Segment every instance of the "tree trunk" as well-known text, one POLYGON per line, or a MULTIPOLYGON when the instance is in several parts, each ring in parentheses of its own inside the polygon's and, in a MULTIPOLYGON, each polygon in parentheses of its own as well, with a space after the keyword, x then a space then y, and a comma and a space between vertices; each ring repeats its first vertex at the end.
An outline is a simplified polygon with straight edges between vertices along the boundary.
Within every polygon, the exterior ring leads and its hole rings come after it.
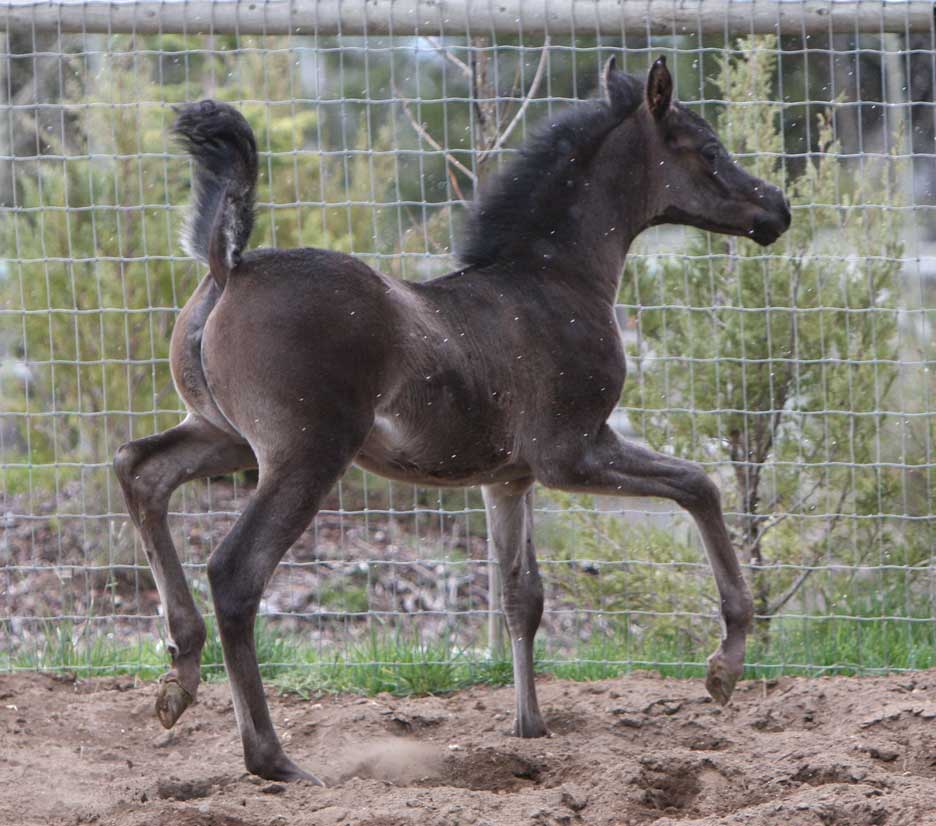
POLYGON ((769 585, 766 572, 760 568, 764 563, 761 540, 761 518, 758 513, 759 497, 759 486, 763 464, 762 454, 767 452, 750 448, 748 434, 735 430, 730 433, 730 457, 734 465, 736 483, 738 488, 741 513, 742 564, 750 566, 745 573, 754 598, 755 617, 754 633, 765 648, 769 645, 770 619, 769 614, 769 585))

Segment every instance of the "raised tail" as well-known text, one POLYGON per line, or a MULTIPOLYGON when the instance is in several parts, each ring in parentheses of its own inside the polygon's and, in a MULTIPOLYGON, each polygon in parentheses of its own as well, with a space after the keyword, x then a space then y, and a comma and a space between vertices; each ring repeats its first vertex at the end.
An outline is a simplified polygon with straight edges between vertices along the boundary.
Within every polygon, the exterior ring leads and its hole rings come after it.
POLYGON ((187 253, 208 266, 211 274, 221 289, 225 286, 229 273, 239 264, 253 227, 255 195, 258 167, 256 142, 252 129, 242 114, 230 105, 212 100, 177 107, 178 116, 172 131, 195 162, 193 198, 182 235, 182 244, 187 253))

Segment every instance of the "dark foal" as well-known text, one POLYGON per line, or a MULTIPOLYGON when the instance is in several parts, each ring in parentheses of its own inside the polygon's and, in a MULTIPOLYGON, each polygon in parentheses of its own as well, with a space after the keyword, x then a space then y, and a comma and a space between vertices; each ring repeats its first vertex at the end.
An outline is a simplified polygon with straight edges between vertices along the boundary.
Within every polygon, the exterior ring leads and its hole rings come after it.
POLYGON ((485 190, 468 218, 462 270, 420 285, 394 280, 341 253, 312 249, 243 251, 250 235, 257 166, 255 139, 243 116, 227 105, 209 101, 182 107, 175 130, 196 162, 194 201, 186 247, 210 269, 174 326, 171 353, 173 377, 190 414, 179 426, 121 447, 114 462, 132 517, 142 536, 168 618, 172 667, 160 685, 156 709, 163 726, 171 727, 196 696, 205 626, 190 594, 166 524, 171 492, 187 480, 258 466, 260 484, 245 510, 208 562, 208 574, 248 770, 270 780, 313 779, 285 756, 271 723, 256 658, 252 628, 263 589, 280 559, 309 524, 323 497, 352 462, 386 477, 426 485, 481 485, 503 580, 503 605, 511 638, 516 688, 516 734, 528 738, 547 734, 534 687, 533 645, 544 602, 532 540, 532 484, 608 495, 665 497, 691 513, 703 536, 720 594, 726 636, 708 662, 707 689, 716 700, 726 703, 741 672, 752 603, 723 521, 718 490, 700 466, 624 442, 605 424, 625 381, 625 359, 613 310, 628 245, 645 227, 671 221, 771 243, 789 227, 790 213, 783 192, 736 167, 706 122, 671 99, 672 81, 661 57, 644 83, 606 66, 602 99, 580 104, 552 121, 485 190))

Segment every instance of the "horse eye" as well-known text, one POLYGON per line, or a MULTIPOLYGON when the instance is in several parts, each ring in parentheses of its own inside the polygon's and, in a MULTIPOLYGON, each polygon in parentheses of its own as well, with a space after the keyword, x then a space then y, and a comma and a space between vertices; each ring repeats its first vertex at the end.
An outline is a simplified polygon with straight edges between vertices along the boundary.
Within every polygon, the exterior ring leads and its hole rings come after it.
POLYGON ((708 144, 701 149, 701 153, 704 159, 712 164, 719 156, 720 152, 720 147, 715 144, 708 144))

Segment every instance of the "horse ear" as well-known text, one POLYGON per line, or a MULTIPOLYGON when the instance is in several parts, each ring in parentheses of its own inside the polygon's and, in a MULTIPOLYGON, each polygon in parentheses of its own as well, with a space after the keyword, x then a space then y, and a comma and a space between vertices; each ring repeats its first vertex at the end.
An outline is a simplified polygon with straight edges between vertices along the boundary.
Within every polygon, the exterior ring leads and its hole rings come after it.
POLYGON ((616 117, 623 118, 629 115, 640 105, 642 90, 637 82, 629 75, 617 71, 616 57, 611 57, 606 63, 601 75, 601 92, 616 117))
POLYGON ((670 107, 673 89, 673 81, 666 64, 666 58, 662 56, 656 60, 651 68, 647 82, 646 93, 648 108, 657 120, 663 117, 670 107))
POLYGON ((607 60, 601 73, 600 86, 602 97, 610 101, 609 82, 609 78, 616 72, 617 66, 616 57, 612 56, 607 60))

